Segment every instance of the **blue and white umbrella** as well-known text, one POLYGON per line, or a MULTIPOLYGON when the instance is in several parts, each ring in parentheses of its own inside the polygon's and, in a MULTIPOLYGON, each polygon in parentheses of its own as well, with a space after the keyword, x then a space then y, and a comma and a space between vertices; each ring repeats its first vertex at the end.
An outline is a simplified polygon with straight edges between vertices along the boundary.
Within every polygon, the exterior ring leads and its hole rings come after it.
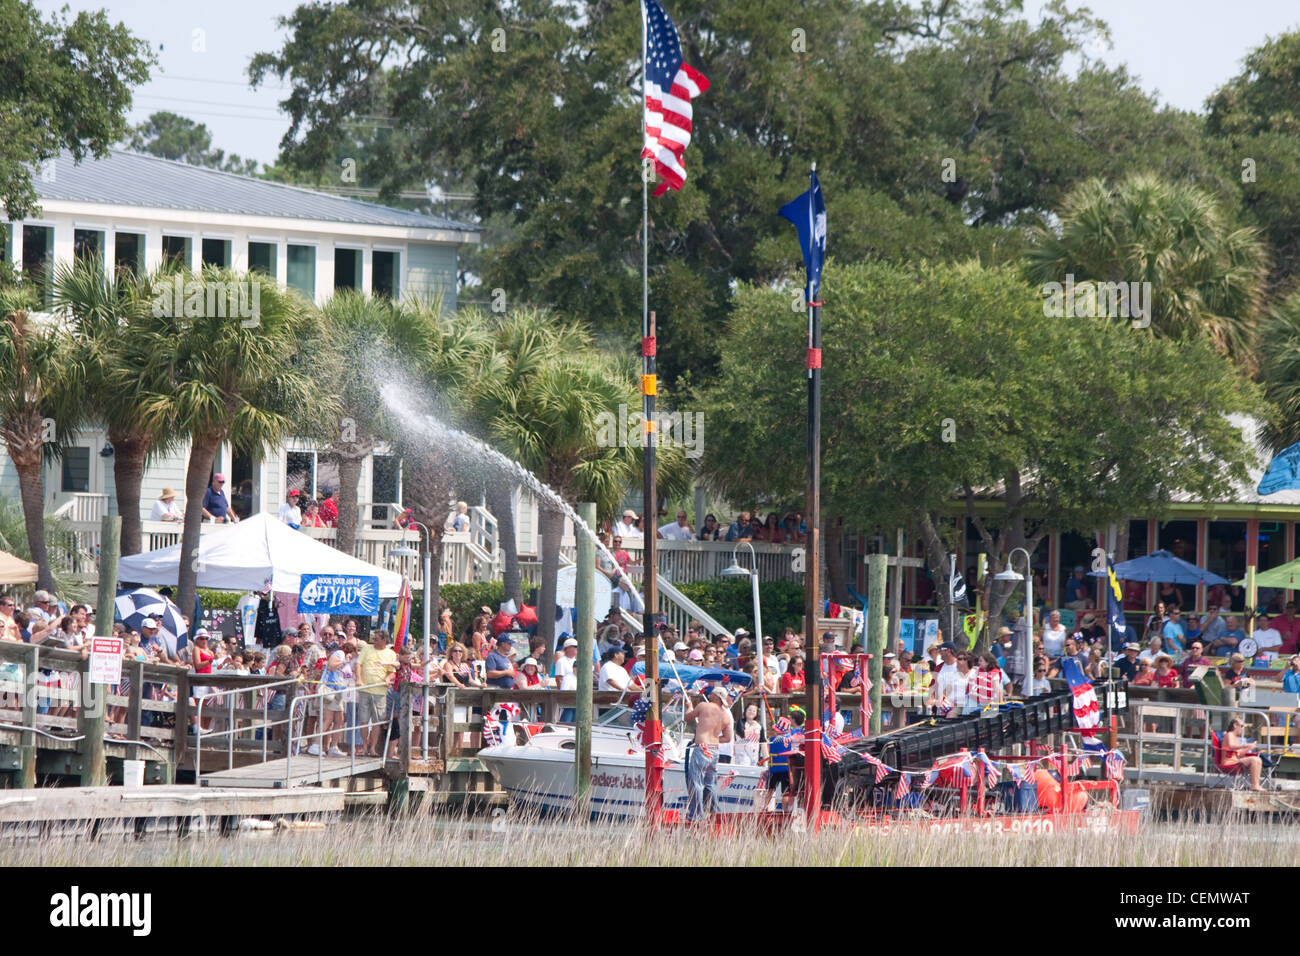
POLYGON ((123 622, 129 629, 139 630, 145 618, 152 618, 159 623, 159 635, 166 645, 169 654, 174 654, 187 643, 188 633, 180 610, 168 599, 153 589, 140 588, 117 595, 114 606, 114 618, 123 622))

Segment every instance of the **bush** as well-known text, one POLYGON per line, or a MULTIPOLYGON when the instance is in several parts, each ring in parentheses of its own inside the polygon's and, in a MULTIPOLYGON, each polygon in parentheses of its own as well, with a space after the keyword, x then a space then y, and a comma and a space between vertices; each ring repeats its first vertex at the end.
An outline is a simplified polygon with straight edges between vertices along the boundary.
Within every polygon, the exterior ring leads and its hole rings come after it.
MULTIPOLYGON (((676 585, 679 590, 732 632, 738 627, 753 630, 753 612, 751 584, 745 580, 709 579, 676 585)), ((787 581, 760 582, 759 590, 763 628, 766 634, 775 636, 788 626, 798 632, 802 630, 805 597, 802 585, 787 581)))
POLYGON ((219 610, 234 611, 245 592, 217 590, 198 588, 197 592, 202 606, 205 610, 219 610))
MULTIPOLYGON (((480 607, 486 605, 495 610, 504 600, 504 583, 500 581, 462 584, 445 584, 440 587, 440 598, 446 602, 452 615, 456 633, 449 636, 457 637, 480 611, 480 607)), ((411 633, 423 638, 422 626, 423 616, 423 591, 414 593, 411 621, 411 633)), ((436 610, 433 616, 436 630, 436 610)))

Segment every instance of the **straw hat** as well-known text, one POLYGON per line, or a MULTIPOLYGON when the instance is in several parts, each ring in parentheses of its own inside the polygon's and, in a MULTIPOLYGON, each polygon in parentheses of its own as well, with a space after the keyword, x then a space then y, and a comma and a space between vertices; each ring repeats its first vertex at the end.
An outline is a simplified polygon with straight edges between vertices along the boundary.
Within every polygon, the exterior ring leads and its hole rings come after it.
POLYGON ((158 500, 168 500, 173 498, 177 495, 174 489, 169 486, 165 486, 158 497, 158 500))

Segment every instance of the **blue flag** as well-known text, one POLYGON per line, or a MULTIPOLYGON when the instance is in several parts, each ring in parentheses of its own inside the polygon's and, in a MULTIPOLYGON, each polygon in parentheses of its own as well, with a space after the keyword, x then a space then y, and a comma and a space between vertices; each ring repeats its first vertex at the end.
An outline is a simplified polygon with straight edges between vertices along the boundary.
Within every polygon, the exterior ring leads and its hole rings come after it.
POLYGON ((1110 642, 1112 650, 1121 650, 1123 646, 1129 639, 1129 632, 1122 606, 1122 591, 1115 573, 1113 564, 1108 556, 1107 561, 1107 581, 1105 586, 1107 595, 1108 618, 1110 627, 1110 642))
POLYGON ((1271 461, 1257 488, 1257 494, 1268 495, 1283 490, 1300 488, 1300 443, 1296 443, 1278 453, 1271 461))
POLYGON ((820 281, 825 256, 826 236, 826 215, 822 191, 815 170, 810 173, 810 190, 780 208, 780 215, 794 223, 797 229, 807 275, 806 301, 811 303, 818 300, 820 281))

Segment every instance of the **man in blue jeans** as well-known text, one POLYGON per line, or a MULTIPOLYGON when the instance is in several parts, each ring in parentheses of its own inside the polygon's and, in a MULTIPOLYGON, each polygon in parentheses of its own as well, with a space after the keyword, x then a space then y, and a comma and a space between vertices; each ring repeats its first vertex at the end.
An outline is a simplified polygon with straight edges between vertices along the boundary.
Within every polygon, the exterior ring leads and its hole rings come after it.
POLYGON ((716 811, 717 799, 717 767, 721 742, 730 740, 731 723, 726 707, 729 702, 727 691, 721 687, 715 687, 709 696, 719 699, 717 704, 708 699, 702 700, 684 715, 686 721, 695 720, 695 736, 689 749, 685 772, 688 798, 687 819, 691 822, 697 821, 705 814, 711 817, 716 811))

